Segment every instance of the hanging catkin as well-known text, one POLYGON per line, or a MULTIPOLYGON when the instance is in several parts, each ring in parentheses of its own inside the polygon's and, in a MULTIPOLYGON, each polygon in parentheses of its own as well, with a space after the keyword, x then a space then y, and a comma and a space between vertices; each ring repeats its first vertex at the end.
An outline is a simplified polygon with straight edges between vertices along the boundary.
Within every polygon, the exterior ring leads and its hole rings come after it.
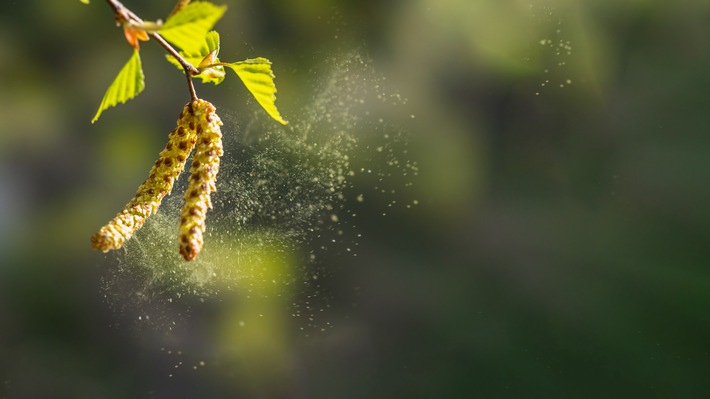
POLYGON ((93 247, 104 252, 121 247, 125 241, 129 239, 137 229, 141 227, 149 216, 157 212, 163 198, 172 190, 174 182, 183 169, 186 161, 196 142, 195 126, 198 119, 203 116, 195 114, 191 105, 187 104, 184 108, 177 122, 177 126, 169 135, 169 140, 164 150, 160 152, 159 157, 152 168, 147 179, 140 185, 134 198, 106 225, 99 230, 91 239, 93 247))
POLYGON ((215 112, 215 107, 209 102, 202 100, 197 100, 192 103, 196 122, 195 129, 197 142, 190 170, 191 174, 188 180, 188 186, 184 195, 185 203, 181 211, 180 230, 180 252, 184 259, 189 261, 194 259, 200 251, 203 245, 203 236, 206 227, 205 223, 206 213, 212 206, 210 198, 210 194, 216 190, 216 177, 219 170, 220 158, 223 154, 221 127, 222 122, 215 112))

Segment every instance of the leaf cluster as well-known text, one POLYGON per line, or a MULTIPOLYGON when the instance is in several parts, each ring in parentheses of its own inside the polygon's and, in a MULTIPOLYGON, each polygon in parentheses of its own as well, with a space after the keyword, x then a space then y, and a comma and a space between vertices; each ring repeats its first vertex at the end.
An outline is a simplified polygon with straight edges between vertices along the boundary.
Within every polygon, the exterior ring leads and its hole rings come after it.
MULTIPOLYGON (((127 40, 134 49, 132 56, 120 71, 106 92, 92 122, 93 124, 106 109, 134 98, 143 91, 145 85, 140 56, 139 40, 146 41, 151 34, 157 39, 163 39, 178 49, 174 53, 178 55, 166 55, 167 60, 194 77, 199 77, 203 83, 220 84, 226 77, 225 67, 234 71, 257 101, 273 119, 283 124, 287 123, 281 116, 275 104, 276 96, 276 88, 271 63, 268 59, 261 57, 228 63, 219 61, 220 35, 212 29, 226 10, 226 6, 219 6, 207 1, 194 1, 176 8, 164 22, 148 22, 129 20, 120 20, 127 40), (185 62, 192 66, 192 71, 188 71, 183 64, 185 62)), ((90 0, 79 0, 87 5, 90 0)))

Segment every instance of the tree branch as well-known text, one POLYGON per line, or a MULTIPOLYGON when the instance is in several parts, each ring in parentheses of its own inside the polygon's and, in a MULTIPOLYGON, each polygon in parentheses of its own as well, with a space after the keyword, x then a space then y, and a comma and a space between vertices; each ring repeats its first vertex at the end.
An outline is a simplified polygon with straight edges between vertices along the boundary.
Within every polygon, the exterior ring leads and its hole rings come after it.
POLYGON ((176 4, 171 12, 168 16, 170 16, 176 13, 186 6, 190 3, 190 0, 178 0, 177 4, 176 4))
MULTIPOLYGON (((157 32, 153 32, 149 35, 154 38, 166 51, 178 61, 183 68, 187 79, 188 85, 192 100, 198 99, 196 93, 191 77, 200 74, 200 70, 195 67, 182 57, 177 50, 173 47, 157 32)), ((117 24, 127 23, 144 24, 143 20, 117 0, 107 0, 108 5, 113 9, 117 24)))

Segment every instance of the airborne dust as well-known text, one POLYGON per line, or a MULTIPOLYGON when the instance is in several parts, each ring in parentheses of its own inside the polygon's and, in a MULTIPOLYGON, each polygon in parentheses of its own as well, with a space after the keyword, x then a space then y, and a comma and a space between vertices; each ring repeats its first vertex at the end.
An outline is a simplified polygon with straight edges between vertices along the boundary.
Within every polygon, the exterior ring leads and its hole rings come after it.
MULTIPOLYGON (((365 209, 381 217, 392 207, 411 207, 418 202, 413 198, 402 200, 417 175, 417 163, 408 158, 406 134, 396 121, 389 121, 386 109, 393 107, 406 108, 406 99, 397 92, 388 92, 385 78, 378 76, 370 61, 355 53, 329 61, 329 74, 314 83, 315 93, 298 113, 289 115, 290 125, 281 126, 256 113, 245 124, 223 105, 216 104, 222 119, 225 151, 217 180, 217 192, 212 195, 213 208, 208 214, 204 248, 195 262, 184 262, 177 251, 177 225, 187 173, 181 175, 172 194, 166 197, 159 211, 118 251, 107 255, 115 264, 108 268, 103 281, 103 293, 110 306, 120 315, 161 329, 171 329, 182 315, 174 310, 176 301, 212 300, 230 292, 248 296, 273 296, 311 298, 315 295, 328 296, 320 289, 319 280, 331 272, 321 259, 324 254, 337 257, 357 257, 361 234, 358 230, 359 209, 365 209), (378 198, 375 211, 368 207, 368 193, 375 192, 378 198)), ((310 304, 289 301, 295 316, 308 311, 310 304)))

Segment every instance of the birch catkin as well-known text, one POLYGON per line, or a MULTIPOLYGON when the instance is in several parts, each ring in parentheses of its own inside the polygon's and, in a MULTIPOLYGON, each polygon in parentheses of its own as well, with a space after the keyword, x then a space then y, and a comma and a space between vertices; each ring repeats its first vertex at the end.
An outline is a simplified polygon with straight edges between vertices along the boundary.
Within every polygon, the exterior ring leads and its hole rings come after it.
POLYGON ((194 113, 191 104, 186 104, 177 122, 177 126, 169 135, 169 140, 164 150, 160 152, 159 157, 152 168, 147 179, 140 185, 134 198, 106 225, 99 230, 91 239, 93 247, 104 252, 121 247, 125 241, 129 239, 137 229, 141 227, 149 216, 157 212, 163 198, 172 190, 174 182, 185 166, 186 161, 196 142, 195 126, 201 116, 194 113))
POLYGON ((215 107, 209 102, 202 100, 195 100, 192 104, 196 122, 195 129, 197 142, 188 180, 188 186, 184 196, 186 200, 181 212, 180 229, 180 252, 184 259, 189 261, 194 259, 200 251, 203 245, 203 236, 206 227, 205 222, 207 212, 212 206, 210 198, 210 194, 216 190, 216 177, 219 170, 220 158, 223 154, 221 127, 222 123, 215 111, 215 107))

